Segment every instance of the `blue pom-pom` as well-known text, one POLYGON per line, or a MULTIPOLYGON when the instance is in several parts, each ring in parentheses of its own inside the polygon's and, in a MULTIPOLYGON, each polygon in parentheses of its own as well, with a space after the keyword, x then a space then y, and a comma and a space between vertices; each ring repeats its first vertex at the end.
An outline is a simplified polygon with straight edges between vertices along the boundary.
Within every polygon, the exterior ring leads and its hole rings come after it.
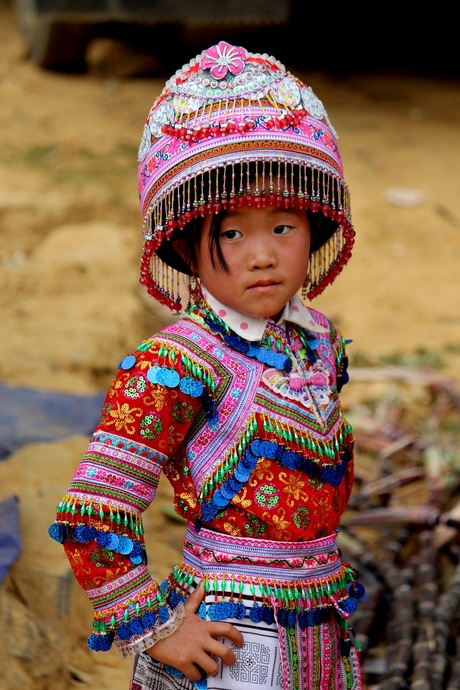
POLYGON ((302 611, 298 616, 298 620, 299 626, 302 630, 309 626, 308 625, 308 611, 302 611))
POLYGON ((201 619, 205 620, 206 618, 206 606, 205 602, 201 602, 201 603, 197 612, 197 614, 201 619))
POLYGON ((133 547, 133 541, 128 537, 122 534, 119 538, 119 542, 117 548, 117 552, 123 555, 127 555, 131 554, 133 547))
POLYGON ((177 591, 172 590, 169 594, 168 597, 168 601, 171 607, 171 608, 175 609, 176 608, 178 604, 183 603, 185 600, 183 596, 176 592, 177 591))
POLYGON ((168 607, 164 606, 161 606, 158 611, 158 617, 161 623, 166 623, 169 619, 170 615, 168 607))
POLYGON ((264 457, 270 459, 275 459, 277 450, 278 447, 276 443, 268 441, 253 441, 251 445, 252 452, 259 457, 264 457))
POLYGON ((143 562, 146 554, 139 541, 133 541, 133 547, 129 557, 134 564, 138 565, 143 562))
POLYGON ((250 610, 249 615, 251 621, 255 623, 260 623, 263 619, 263 607, 256 603, 255 603, 250 610))
POLYGON ((295 611, 291 609, 288 613, 287 620, 287 627, 295 627, 296 625, 296 613, 295 611))
MULTIPOLYGON (((283 368, 284 372, 288 374, 291 373, 293 364, 291 359, 288 357, 286 357, 283 368)), ((316 362, 316 357, 315 360, 316 362)))
POLYGON ((213 496, 212 501, 220 508, 226 507, 229 501, 226 497, 222 495, 220 489, 217 489, 213 496))
POLYGON ((108 540, 107 547, 109 550, 116 551, 117 547, 118 547, 119 539, 118 535, 112 532, 108 532, 107 535, 108 540))
POLYGON ((140 618, 135 618, 130 621, 129 626, 131 631, 133 635, 137 635, 141 634, 144 630, 144 627, 140 618))
POLYGON ((237 604, 234 602, 227 602, 225 605, 228 613, 226 617, 229 618, 236 618, 237 612, 237 604))
POLYGON ((358 608, 358 603, 356 599, 352 597, 349 598, 344 600, 340 602, 340 607, 346 612, 350 614, 354 613, 358 608))
POLYGON ((93 634, 88 638, 87 643, 89 648, 93 651, 99 651, 98 641, 98 637, 94 634, 93 634))
POLYGON ((262 607, 263 611, 262 613, 263 617, 263 621, 268 625, 272 625, 275 621, 275 616, 274 611, 271 607, 267 606, 262 607))
POLYGON ((288 627, 288 610, 283 608, 277 610, 277 619, 280 626, 284 628, 288 627))
POLYGON ((129 623, 122 623, 118 628, 116 632, 117 632, 118 637, 122 640, 129 640, 132 635, 131 629, 129 623))
POLYGON ((231 491, 235 492, 233 493, 236 494, 242 487, 244 485, 233 476, 227 480, 227 485, 231 491))
POLYGON ((220 613, 218 608, 218 604, 212 604, 208 607, 208 611, 207 614, 209 619, 215 622, 216 621, 220 620, 220 613))
POLYGON ((253 440, 250 445, 251 450, 255 456, 260 456, 261 454, 260 450, 259 450, 261 442, 262 441, 255 439, 257 440, 253 440))
POLYGON ((330 484, 335 487, 339 486, 342 480, 345 470, 345 463, 341 463, 334 466, 326 466, 321 469, 321 475, 322 481, 330 484))
POLYGON ((245 617, 246 613, 246 608, 244 604, 240 602, 235 605, 236 607, 235 615, 232 617, 234 617, 239 620, 241 620, 245 617))
POLYGON ((156 622, 157 617, 156 616, 153 612, 149 611, 147 611, 142 615, 141 620, 144 630, 154 627, 156 622))
POLYGON ((142 559, 143 555, 143 549, 139 541, 133 541, 133 547, 130 556, 131 559, 141 557, 142 559))
POLYGON ((208 616, 210 620, 214 621, 218 621, 226 619, 232 617, 231 605, 227 602, 217 602, 219 603, 211 604, 208 608, 208 616))
POLYGON ((208 501, 202 504, 202 520, 206 522, 212 520, 215 516, 217 512, 217 507, 212 501, 208 501))
POLYGON ((245 468, 241 462, 236 466, 236 467, 234 471, 234 477, 235 479, 243 484, 247 482, 252 472, 252 469, 245 468))
POLYGON ((83 525, 79 525, 75 528, 74 533, 75 537, 78 542, 85 543, 90 542, 96 539, 98 533, 95 527, 83 525))
POLYGON ((229 501, 234 497, 235 493, 232 489, 230 484, 227 480, 220 488, 220 491, 222 495, 223 496, 229 500, 229 501))
POLYGON ((250 345, 247 341, 235 334, 229 334, 224 336, 224 340, 229 346, 235 348, 241 352, 246 353, 250 350, 250 345))
POLYGON ((360 599, 364 596, 365 592, 365 590, 364 586, 360 583, 356 582, 357 583, 352 583, 350 587, 349 588, 349 595, 354 598, 356 599, 360 599))
POLYGON ((322 623, 324 618, 324 611, 326 611, 326 609, 315 609, 309 612, 309 625, 318 625, 322 623))
POLYGON ((108 633, 110 634, 100 635, 99 638, 99 651, 109 651, 112 646, 113 641, 114 637, 113 633, 108 633))
POLYGON ((55 522, 48 528, 48 533, 51 538, 57 542, 62 544, 65 540, 66 534, 65 526, 59 523, 55 522))
POLYGON ((326 621, 328 609, 316 609, 312 611, 311 610, 312 618, 312 625, 318 625, 324 621, 325 619, 326 621))
POLYGON ((108 547, 108 546, 110 542, 110 536, 107 532, 101 531, 99 531, 97 535, 96 540, 97 544, 101 547, 104 548, 108 547))
POLYGON ((284 449, 280 449, 280 452, 277 452, 277 458, 283 465, 289 469, 293 470, 297 470, 301 468, 302 462, 302 457, 298 454, 293 451, 286 450, 284 449))
POLYGON ((241 461, 239 464, 246 469, 250 469, 250 470, 254 469, 258 461, 258 457, 254 454, 250 448, 248 448, 241 461))

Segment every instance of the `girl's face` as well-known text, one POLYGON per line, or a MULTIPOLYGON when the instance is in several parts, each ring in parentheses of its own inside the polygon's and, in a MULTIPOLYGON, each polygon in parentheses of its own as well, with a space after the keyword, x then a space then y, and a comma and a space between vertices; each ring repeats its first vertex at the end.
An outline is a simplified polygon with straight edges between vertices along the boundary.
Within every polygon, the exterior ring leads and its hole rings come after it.
POLYGON ((261 208, 244 207, 225 214, 220 224, 219 241, 223 257, 228 267, 228 271, 212 260, 210 246, 210 233, 212 218, 209 214, 205 217, 197 255, 197 272, 202 282, 215 298, 230 308, 250 316, 277 319, 286 304, 301 287, 307 275, 310 250, 310 230, 308 218, 304 211, 286 210, 274 207, 261 208))

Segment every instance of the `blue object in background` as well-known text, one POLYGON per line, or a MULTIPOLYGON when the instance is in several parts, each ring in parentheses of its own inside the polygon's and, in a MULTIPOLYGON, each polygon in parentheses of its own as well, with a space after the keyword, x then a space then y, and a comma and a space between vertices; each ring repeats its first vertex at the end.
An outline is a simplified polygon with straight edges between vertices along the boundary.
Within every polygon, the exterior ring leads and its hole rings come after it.
POLYGON ((106 393, 87 395, 77 395, 9 386, 0 383, 0 460, 4 459, 25 444, 30 443, 56 441, 77 434, 90 435, 98 423, 106 393))
POLYGON ((21 552, 21 542, 19 521, 18 500, 16 496, 11 496, 0 502, 0 585, 2 584, 9 570, 21 552))

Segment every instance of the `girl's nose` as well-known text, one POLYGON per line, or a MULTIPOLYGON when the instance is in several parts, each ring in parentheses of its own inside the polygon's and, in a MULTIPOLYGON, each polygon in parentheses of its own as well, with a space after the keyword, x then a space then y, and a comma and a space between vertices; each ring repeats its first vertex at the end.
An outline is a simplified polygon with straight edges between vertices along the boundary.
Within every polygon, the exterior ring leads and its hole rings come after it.
POLYGON ((276 263, 276 256, 271 245, 270 241, 265 238, 253 242, 248 257, 248 262, 251 270, 262 269, 273 267, 276 263))

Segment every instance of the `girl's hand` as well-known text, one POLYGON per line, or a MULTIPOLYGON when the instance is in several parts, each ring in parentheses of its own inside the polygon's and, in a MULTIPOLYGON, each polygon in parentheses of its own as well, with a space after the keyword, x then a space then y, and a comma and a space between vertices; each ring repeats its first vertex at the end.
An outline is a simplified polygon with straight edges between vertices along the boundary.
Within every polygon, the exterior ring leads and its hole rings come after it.
POLYGON ((201 583, 189 597, 184 607, 185 611, 185 616, 177 630, 169 636, 157 642, 147 651, 153 658, 162 663, 170 665, 183 672, 189 680, 196 681, 200 679, 203 671, 210 676, 218 670, 218 664, 211 654, 221 659, 225 664, 230 665, 235 663, 236 657, 229 647, 214 638, 219 637, 226 637, 240 648, 243 644, 243 636, 232 624, 223 622, 212 622, 201 619, 196 613, 205 595, 204 585, 201 583))

